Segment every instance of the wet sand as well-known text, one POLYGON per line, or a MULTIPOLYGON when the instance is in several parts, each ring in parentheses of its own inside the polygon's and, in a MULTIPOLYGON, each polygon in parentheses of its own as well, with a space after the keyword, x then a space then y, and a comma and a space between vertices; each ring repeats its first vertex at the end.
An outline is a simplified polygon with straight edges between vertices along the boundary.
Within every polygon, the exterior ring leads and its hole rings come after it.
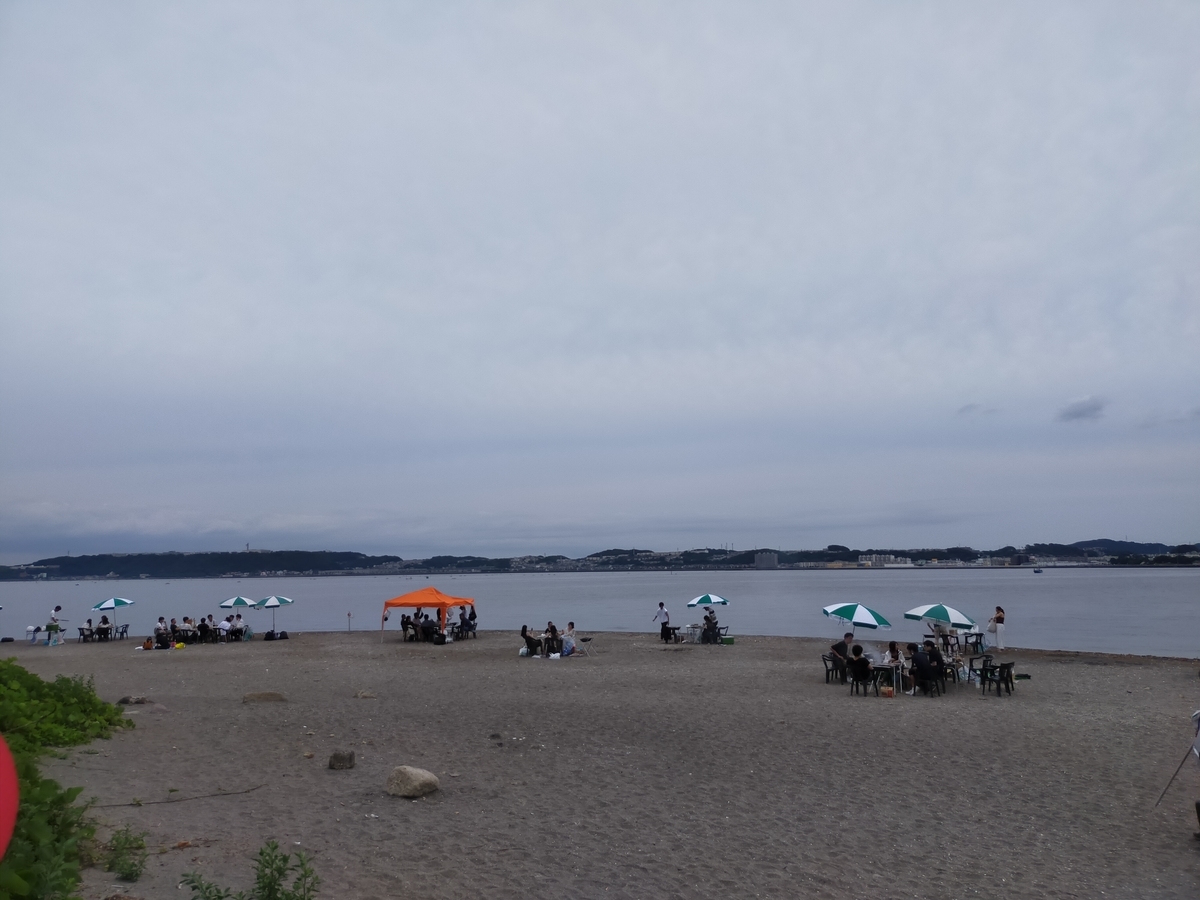
POLYGON ((178 878, 192 869, 237 890, 250 886, 252 853, 267 839, 312 853, 325 897, 508 898, 570 897, 1063 898, 1200 896, 1200 849, 1192 803, 1200 797, 1200 767, 1190 762, 1157 810, 1152 805, 1190 743, 1189 715, 1200 703, 1198 662, 1034 651, 1000 653, 1032 676, 1011 698, 982 697, 976 687, 951 685, 947 697, 851 698, 848 687, 825 684, 819 656, 827 642, 792 638, 738 638, 734 647, 664 646, 653 635, 597 634, 594 657, 555 661, 518 658, 516 635, 493 632, 442 648, 364 633, 299 635, 287 642, 191 647, 181 651, 135 652, 132 642, 50 648, 11 643, 4 650, 34 672, 94 675, 100 696, 144 695, 155 702, 128 708, 138 727, 46 763, 47 773, 96 797, 105 828, 128 824, 148 832, 152 853, 143 880, 126 886, 99 870, 87 871, 82 897, 186 898, 178 878), (384 793, 387 773, 401 763, 430 769, 441 778, 442 791, 414 802, 384 793), (345 772, 326 769, 329 753, 355 749, 358 766, 345 772), (243 704, 243 693, 284 691, 287 703, 243 704), (152 804, 156 801, 250 788, 245 794, 152 804))

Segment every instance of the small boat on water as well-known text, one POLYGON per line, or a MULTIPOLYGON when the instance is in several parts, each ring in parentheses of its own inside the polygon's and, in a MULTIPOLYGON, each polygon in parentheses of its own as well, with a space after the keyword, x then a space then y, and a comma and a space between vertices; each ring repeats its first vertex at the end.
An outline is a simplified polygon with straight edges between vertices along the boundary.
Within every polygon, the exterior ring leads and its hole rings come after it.
POLYGON ((1036 568, 1033 570, 1035 574, 1042 574, 1044 570, 1041 568, 1036 568))

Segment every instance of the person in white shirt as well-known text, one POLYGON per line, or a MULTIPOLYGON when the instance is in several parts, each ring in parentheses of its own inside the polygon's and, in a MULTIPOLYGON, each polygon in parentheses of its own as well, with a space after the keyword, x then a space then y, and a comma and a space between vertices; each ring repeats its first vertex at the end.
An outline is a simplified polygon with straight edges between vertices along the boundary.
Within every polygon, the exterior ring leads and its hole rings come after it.
POLYGON ((48 634, 48 646, 60 645, 60 639, 61 627, 59 615, 62 609, 61 605, 56 605, 50 614, 50 618, 46 630, 48 634))
POLYGON ((664 602, 659 602, 657 610, 652 620, 654 622, 660 623, 660 637, 663 641, 668 643, 671 641, 670 618, 669 613, 665 608, 664 602))
POLYGON ((569 622, 567 627, 561 634, 561 639, 563 647, 562 652, 562 657, 567 657, 573 654, 576 649, 576 642, 574 622, 569 622))

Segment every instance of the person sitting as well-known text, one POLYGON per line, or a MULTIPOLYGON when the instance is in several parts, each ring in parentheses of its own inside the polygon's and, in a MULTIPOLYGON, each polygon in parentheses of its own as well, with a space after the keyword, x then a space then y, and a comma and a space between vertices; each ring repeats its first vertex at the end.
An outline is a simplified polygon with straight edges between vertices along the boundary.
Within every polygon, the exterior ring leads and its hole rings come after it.
POLYGON ((180 642, 180 629, 176 619, 173 616, 169 623, 168 630, 172 643, 180 642))
POLYGON ((879 666, 893 669, 892 681, 893 681, 892 687, 898 686, 903 687, 904 681, 903 670, 905 663, 905 658, 903 654, 899 649, 896 641, 890 641, 886 650, 883 652, 879 666), (898 678, 893 670, 900 669, 900 674, 898 678))
POLYGON ((98 640, 109 640, 112 632, 112 627, 106 615, 102 615, 100 620, 96 627, 96 636, 98 640))
POLYGON ((929 655, 915 643, 909 643, 908 648, 912 665, 911 674, 914 694, 918 687, 926 694, 931 693, 937 681, 938 676, 931 662, 929 655))
POLYGON ((545 637, 545 649, 548 654, 557 653, 561 655, 562 647, 562 643, 556 627, 553 622, 548 622, 545 637))
POLYGON ((706 644, 721 644, 721 636, 717 618, 714 611, 710 609, 705 613, 701 635, 701 643, 706 644))
POLYGON ((831 654, 835 671, 838 675, 842 684, 847 683, 847 668, 850 656, 850 646, 854 636, 852 632, 844 633, 842 641, 831 645, 831 654))
POLYGON ((429 642, 433 642, 439 631, 438 623, 426 613, 421 624, 421 634, 422 640, 429 642))
POLYGON ((523 625, 521 631, 521 636, 525 643, 529 657, 540 656, 543 648, 542 640, 536 638, 529 634, 527 625, 523 625))
POLYGON ((932 669, 944 688, 946 675, 947 665, 942 653, 933 641, 929 640, 924 640, 924 646, 925 652, 929 657, 932 669))
POLYGON ((210 638, 210 633, 211 629, 207 621, 203 617, 199 622, 197 628, 198 640, 202 643, 206 643, 210 638))
POLYGON ((154 643, 156 648, 162 649, 171 647, 171 636, 170 629, 164 618, 160 616, 154 628, 154 643))
POLYGON ((561 635, 562 647, 561 656, 568 657, 574 654, 576 649, 576 642, 574 621, 571 621, 561 635))
POLYGON ((852 654, 847 666, 852 682, 852 688, 862 687, 864 697, 866 693, 866 685, 870 683, 872 677, 871 673, 873 668, 870 660, 863 655, 863 649, 861 645, 855 644, 852 649, 852 654))
POLYGON ((227 616, 226 618, 221 620, 218 624, 219 635, 222 640, 227 642, 230 638, 230 634, 233 628, 233 616, 227 616))

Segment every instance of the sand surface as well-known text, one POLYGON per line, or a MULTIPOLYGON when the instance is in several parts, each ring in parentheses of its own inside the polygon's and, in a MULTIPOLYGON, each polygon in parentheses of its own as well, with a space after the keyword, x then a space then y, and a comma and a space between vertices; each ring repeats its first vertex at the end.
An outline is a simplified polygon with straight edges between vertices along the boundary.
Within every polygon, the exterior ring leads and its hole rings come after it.
POLYGON ((83 897, 181 898, 179 875, 193 869, 239 890, 250 885, 251 855, 267 839, 313 854, 325 897, 501 898, 624 897, 1007 898, 1200 897, 1200 849, 1192 803, 1200 797, 1200 768, 1190 762, 1158 810, 1152 805, 1190 743, 1189 715, 1200 703, 1197 662, 1030 651, 1001 654, 1033 677, 1010 699, 983 698, 975 687, 952 687, 945 698, 860 698, 824 681, 819 640, 739 637, 734 647, 664 647, 651 635, 596 635, 594 657, 559 661, 518 658, 515 635, 491 632, 444 648, 365 633, 300 635, 283 642, 137 652, 131 644, 5 647, 33 672, 93 675, 104 699, 143 694, 155 702, 128 709, 138 727, 46 763, 49 774, 108 805, 97 812, 107 828, 129 823, 148 832, 153 853, 141 882, 124 886, 98 869, 87 872, 83 897), (427 768, 441 778, 442 791, 414 802, 385 795, 387 773, 401 763, 427 768), (355 749, 358 766, 346 772, 326 769, 330 752, 355 749), (243 693, 264 690, 285 692, 287 703, 243 704, 243 693), (261 786, 252 793, 160 804, 148 802, 261 786))

